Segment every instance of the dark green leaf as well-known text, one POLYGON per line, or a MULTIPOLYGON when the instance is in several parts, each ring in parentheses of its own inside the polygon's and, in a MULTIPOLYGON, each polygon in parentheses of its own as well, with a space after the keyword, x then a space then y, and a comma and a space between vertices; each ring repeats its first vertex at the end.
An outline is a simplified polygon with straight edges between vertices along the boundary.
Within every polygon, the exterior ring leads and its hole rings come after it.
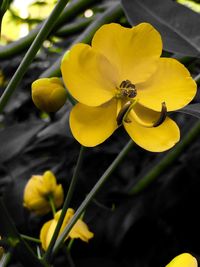
POLYGON ((200 33, 199 29, 200 21, 200 15, 194 12, 186 7, 179 4, 174 1, 168 0, 163 1, 157 0, 151 0, 153 1, 145 0, 142 1, 138 0, 122 0, 122 5, 131 25, 135 25, 142 22, 148 22, 152 24, 161 34, 163 41, 164 48, 166 51, 178 53, 185 55, 192 56, 200 56, 200 33))
POLYGON ((183 113, 196 117, 200 119, 200 105, 199 103, 197 104, 193 104, 186 106, 186 107, 176 111, 183 113))

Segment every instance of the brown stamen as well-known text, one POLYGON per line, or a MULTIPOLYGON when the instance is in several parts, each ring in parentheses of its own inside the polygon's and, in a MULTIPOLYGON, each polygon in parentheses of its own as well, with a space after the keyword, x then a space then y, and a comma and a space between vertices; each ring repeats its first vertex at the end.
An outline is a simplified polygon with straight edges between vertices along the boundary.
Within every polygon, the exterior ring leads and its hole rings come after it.
MULTIPOLYGON (((125 103, 121 110, 119 112, 116 121, 117 119, 117 125, 120 126, 122 124, 123 120, 124 117, 126 113, 129 109, 132 103, 130 102, 132 101, 127 101, 129 102, 125 103)), ((126 122, 130 122, 128 119, 126 122)))
POLYGON ((153 124, 153 127, 157 127, 162 124, 165 120, 167 116, 167 110, 166 103, 164 102, 162 102, 162 107, 160 116, 157 121, 153 124))
POLYGON ((120 87, 121 93, 123 97, 125 97, 134 98, 137 94, 137 92, 134 84, 132 84, 130 80, 125 80, 121 82, 120 87))

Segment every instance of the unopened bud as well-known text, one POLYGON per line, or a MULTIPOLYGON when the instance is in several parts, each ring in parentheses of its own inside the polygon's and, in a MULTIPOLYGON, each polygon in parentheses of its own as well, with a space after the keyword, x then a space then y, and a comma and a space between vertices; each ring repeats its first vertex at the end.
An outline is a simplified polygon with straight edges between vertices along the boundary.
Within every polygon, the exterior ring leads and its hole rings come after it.
POLYGON ((55 112, 61 108, 65 103, 67 98, 67 93, 62 83, 59 78, 55 77, 51 78, 42 78, 37 80, 32 83, 32 99, 37 108, 43 111, 48 112, 55 112))

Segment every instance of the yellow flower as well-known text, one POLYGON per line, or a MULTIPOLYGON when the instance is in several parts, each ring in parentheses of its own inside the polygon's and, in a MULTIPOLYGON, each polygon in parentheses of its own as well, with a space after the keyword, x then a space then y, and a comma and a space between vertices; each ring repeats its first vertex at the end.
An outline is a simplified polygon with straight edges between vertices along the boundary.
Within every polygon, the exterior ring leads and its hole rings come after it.
POLYGON ((66 102, 67 94, 65 89, 62 84, 62 83, 59 78, 55 77, 51 78, 42 78, 37 80, 32 83, 32 99, 37 108, 46 112, 55 112, 61 108, 65 103, 66 102))
POLYGON ((74 136, 82 145, 90 147, 98 145, 104 141, 122 124, 130 136, 137 144, 147 150, 157 152, 165 151, 175 145, 180 139, 180 134, 179 129, 175 122, 167 116, 167 111, 173 111, 182 108, 192 100, 196 92, 196 84, 191 77, 187 69, 180 63, 176 60, 171 58, 160 58, 162 50, 162 41, 159 33, 149 23, 142 23, 132 28, 125 28, 118 24, 113 23, 102 26, 96 33, 93 38, 91 46, 79 43, 73 46, 67 57, 64 57, 61 64, 61 69, 64 82, 70 93, 78 102, 72 110, 70 116, 70 127, 74 136))
POLYGON ((184 254, 181 254, 175 257, 170 263, 165 266, 167 267, 198 267, 198 264, 196 258, 191 255, 192 254, 186 253, 182 253, 184 254))
MULTIPOLYGON (((55 214, 54 219, 51 220, 45 223, 42 227, 40 233, 40 238, 42 245, 42 249, 47 250, 49 244, 57 224, 61 213, 61 210, 55 214)), ((94 234, 93 233, 89 231, 88 226, 80 219, 78 219, 78 220, 69 233, 69 236, 65 239, 69 238, 68 237, 73 239, 75 238, 79 238, 83 241, 88 242, 89 239, 93 238, 94 234)), ((71 208, 69 208, 66 214, 62 225, 59 234, 60 235, 73 216, 75 211, 71 208)))
POLYGON ((28 182, 25 187, 24 192, 24 206, 35 213, 39 215, 45 214, 49 212, 51 208, 49 201, 49 197, 53 197, 52 198, 56 207, 60 207, 62 205, 64 196, 63 189, 61 184, 58 185, 56 182, 56 178, 52 172, 51 171, 47 171, 42 175, 33 175, 28 182))

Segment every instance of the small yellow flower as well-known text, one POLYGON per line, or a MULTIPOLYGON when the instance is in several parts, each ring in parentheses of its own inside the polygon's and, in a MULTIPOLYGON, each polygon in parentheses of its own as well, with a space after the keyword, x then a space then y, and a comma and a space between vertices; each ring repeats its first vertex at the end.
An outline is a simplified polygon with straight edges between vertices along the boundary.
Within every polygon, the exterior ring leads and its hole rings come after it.
MULTIPOLYGON (((61 213, 61 210, 55 214, 54 219, 51 220, 45 223, 42 227, 40 233, 40 238, 42 245, 42 249, 47 250, 49 244, 57 224, 61 213)), ((88 226, 80 219, 78 219, 78 220, 69 233, 69 236, 65 239, 69 238, 68 237, 73 239, 75 238, 79 238, 83 241, 88 242, 89 239, 93 238, 94 234, 93 233, 89 231, 88 226)), ((74 215, 74 210, 71 208, 69 208, 66 214, 62 225, 58 236, 62 233, 64 229, 74 215)))
POLYGON ((180 132, 178 127, 174 121, 167 116, 167 111, 173 111, 182 108, 192 100, 196 93, 196 84, 185 67, 175 59, 169 58, 160 58, 162 50, 162 42, 160 34, 149 23, 142 23, 132 28, 125 28, 118 24, 112 23, 103 26, 96 32, 90 45, 80 43, 73 46, 67 57, 63 58, 61 65, 62 76, 65 84, 71 95, 79 102, 72 110, 70 116, 70 127, 74 136, 82 145, 90 147, 98 145, 104 141, 122 124, 135 143, 147 150, 155 152, 159 152, 164 151, 174 146, 180 139, 180 132))
POLYGON ((192 254, 186 253, 182 253, 184 254, 181 254, 175 257, 170 263, 165 266, 167 267, 198 267, 198 264, 196 258, 191 255, 192 254))
POLYGON ((55 77, 51 78, 42 78, 37 80, 32 83, 32 99, 37 108, 46 112, 55 112, 61 108, 65 103, 66 102, 67 94, 65 88, 64 88, 62 83, 59 78, 55 77))
POLYGON ((61 184, 58 185, 56 182, 56 178, 52 172, 51 171, 47 171, 42 175, 33 175, 28 182, 25 187, 24 192, 24 201, 23 205, 27 208, 32 211, 36 214, 40 215, 48 213, 51 209, 50 203, 49 202, 49 197, 53 197, 52 198, 56 207, 60 207, 62 205, 64 197, 63 189, 61 184))

